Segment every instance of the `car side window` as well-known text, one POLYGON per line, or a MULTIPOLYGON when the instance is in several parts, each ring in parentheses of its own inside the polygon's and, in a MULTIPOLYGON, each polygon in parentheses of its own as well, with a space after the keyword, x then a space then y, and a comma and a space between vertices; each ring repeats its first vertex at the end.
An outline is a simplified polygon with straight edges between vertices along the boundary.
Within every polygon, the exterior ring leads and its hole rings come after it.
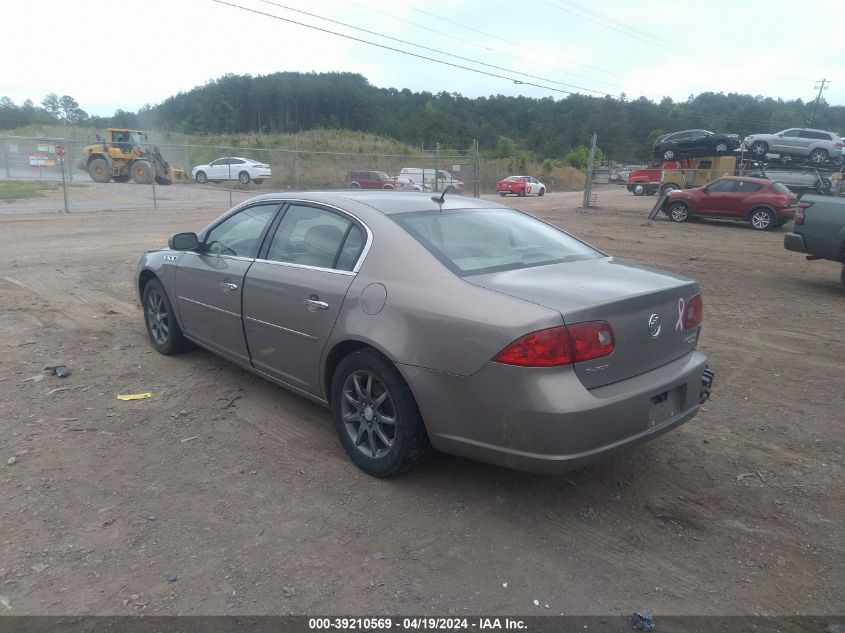
POLYGON ((223 158, 224 159, 218 159, 210 163, 210 166, 218 166, 226 164, 227 159, 223 158))
POLYGON ((244 164, 245 161, 244 161, 240 159, 231 158, 233 159, 229 159, 229 164, 234 165, 244 164))
POLYGON ((787 137, 799 137, 800 135, 800 130, 796 129, 790 129, 790 130, 783 131, 782 136, 787 137))
POLYGON ((360 256, 365 244, 365 235, 363 230, 355 224, 351 224, 336 264, 334 267, 339 270, 352 271, 360 256))
POLYGON ((278 208, 278 203, 272 203, 248 207, 229 217, 211 229, 206 236, 201 247, 201 253, 236 256, 252 258, 256 257, 261 243, 261 237, 266 227, 278 208))
POLYGON ((755 192, 761 190, 761 185, 759 184, 746 181, 740 181, 737 191, 745 193, 746 192, 755 192))
POLYGON ((274 261, 326 268, 340 268, 340 260, 344 259, 345 270, 351 270, 357 258, 348 263, 355 251, 354 237, 351 243, 348 238, 353 222, 329 210, 304 205, 291 205, 287 210, 277 228, 270 244, 266 259, 274 261), (342 245, 345 250, 349 241, 350 254, 343 258, 342 245))
POLYGON ((726 180, 720 180, 714 182, 707 187, 707 191, 711 193, 724 192, 731 192, 735 190, 736 186, 736 181, 726 180))

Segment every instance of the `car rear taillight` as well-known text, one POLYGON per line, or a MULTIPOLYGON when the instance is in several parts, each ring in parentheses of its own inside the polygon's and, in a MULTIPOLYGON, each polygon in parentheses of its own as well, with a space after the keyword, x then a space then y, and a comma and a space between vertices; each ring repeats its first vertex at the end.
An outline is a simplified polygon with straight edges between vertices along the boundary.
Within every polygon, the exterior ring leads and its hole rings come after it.
POLYGON ((798 208, 795 213, 794 218, 794 224, 799 225, 803 225, 806 217, 805 210, 813 205, 815 203, 804 201, 798 201, 798 208))
POLYGON ((687 301, 684 311, 684 329, 691 329, 701 324, 703 317, 703 303, 701 293, 694 296, 687 301))
POLYGON ((548 367, 568 365, 606 356, 613 352, 615 348, 613 333, 609 323, 597 321, 550 328, 530 333, 514 341, 494 358, 494 362, 529 367, 548 367))
POLYGON ((609 324, 603 321, 577 323, 567 327, 573 345, 575 362, 582 362, 609 355, 614 351, 615 345, 613 333, 609 324))

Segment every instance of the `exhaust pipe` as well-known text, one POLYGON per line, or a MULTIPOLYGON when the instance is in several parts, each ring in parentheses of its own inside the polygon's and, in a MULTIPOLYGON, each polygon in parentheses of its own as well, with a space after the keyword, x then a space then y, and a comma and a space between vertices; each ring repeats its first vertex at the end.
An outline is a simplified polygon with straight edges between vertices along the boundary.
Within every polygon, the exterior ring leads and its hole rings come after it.
POLYGON ((706 366, 702 374, 701 383, 701 390, 699 400, 699 404, 702 404, 710 398, 712 389, 715 379, 715 372, 711 370, 706 366))

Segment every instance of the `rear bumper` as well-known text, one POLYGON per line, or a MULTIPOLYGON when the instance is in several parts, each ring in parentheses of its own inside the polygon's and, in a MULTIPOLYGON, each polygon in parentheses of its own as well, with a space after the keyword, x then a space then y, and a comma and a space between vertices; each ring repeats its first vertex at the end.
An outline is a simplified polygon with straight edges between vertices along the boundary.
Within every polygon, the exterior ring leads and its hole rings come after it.
POLYGON ((433 446, 438 450, 515 469, 546 473, 564 472, 601 459, 608 455, 646 442, 678 426, 695 416, 701 404, 709 395, 713 380, 712 372, 706 372, 706 357, 698 352, 692 352, 679 359, 638 376, 588 391, 570 367, 554 368, 521 368, 490 362, 474 376, 463 377, 407 366, 401 368, 417 399, 433 446), (660 400, 669 402, 669 406, 660 410, 660 400))
POLYGON ((786 250, 802 253, 807 253, 807 250, 803 235, 795 233, 788 233, 784 235, 784 246, 786 250))

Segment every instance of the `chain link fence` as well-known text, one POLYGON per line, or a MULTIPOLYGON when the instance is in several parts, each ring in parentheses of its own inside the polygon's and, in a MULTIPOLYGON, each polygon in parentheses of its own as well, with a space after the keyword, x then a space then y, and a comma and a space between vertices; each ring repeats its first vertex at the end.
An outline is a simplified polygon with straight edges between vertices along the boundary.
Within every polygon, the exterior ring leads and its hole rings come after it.
POLYGON ((276 191, 350 189, 350 172, 384 172, 390 179, 386 188, 402 188, 401 170, 422 170, 430 174, 444 172, 449 176, 430 181, 428 189, 440 190, 446 181, 464 195, 479 196, 481 182, 480 165, 477 143, 468 151, 434 149, 416 154, 375 154, 250 147, 233 147, 141 142, 134 145, 148 154, 157 147, 172 176, 172 184, 165 184, 161 178, 139 185, 125 168, 121 173, 110 163, 107 171, 93 172, 84 159, 83 148, 98 142, 56 138, 0 136, 0 211, 77 211, 127 209, 169 209, 211 207, 227 208, 253 196, 276 191), (260 170, 252 169, 256 163, 266 166, 260 170), (226 168, 219 170, 221 158, 226 168))

